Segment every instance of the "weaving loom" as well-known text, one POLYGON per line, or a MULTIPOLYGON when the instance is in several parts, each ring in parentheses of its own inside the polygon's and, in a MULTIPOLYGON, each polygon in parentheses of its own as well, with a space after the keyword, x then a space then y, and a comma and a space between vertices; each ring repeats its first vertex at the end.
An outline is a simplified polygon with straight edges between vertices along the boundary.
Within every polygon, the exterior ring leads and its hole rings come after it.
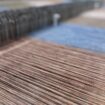
POLYGON ((63 46, 32 39, 29 37, 25 37, 28 35, 30 36, 29 32, 36 31, 42 28, 44 28, 53 24, 53 19, 52 21, 53 14, 57 13, 61 15, 60 21, 63 21, 78 15, 84 11, 90 10, 90 9, 94 8, 94 2, 89 0, 88 1, 71 3, 65 4, 59 4, 50 6, 38 7, 33 7, 22 9, 5 11, 0 13, 0 105, 105 105, 105 82, 104 84, 105 76, 105 55, 100 54, 87 51, 82 49, 70 47, 63 46), (5 49, 4 44, 8 46, 5 49), (12 41, 12 44, 8 43, 12 41))

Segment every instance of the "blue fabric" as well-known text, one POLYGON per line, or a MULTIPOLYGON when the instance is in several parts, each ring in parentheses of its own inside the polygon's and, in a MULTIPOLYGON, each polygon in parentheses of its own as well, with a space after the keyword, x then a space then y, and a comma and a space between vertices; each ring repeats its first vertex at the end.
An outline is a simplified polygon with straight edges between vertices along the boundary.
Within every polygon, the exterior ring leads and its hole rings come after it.
POLYGON ((6 10, 9 10, 9 8, 2 6, 0 6, 0 12, 2 12, 6 10))
POLYGON ((70 46, 81 48, 82 48, 98 52, 105 52, 105 29, 95 28, 82 26, 71 24, 62 24, 56 27, 52 27, 36 32, 31 33, 32 37, 38 39, 45 40, 43 41, 53 42, 59 44, 70 46))

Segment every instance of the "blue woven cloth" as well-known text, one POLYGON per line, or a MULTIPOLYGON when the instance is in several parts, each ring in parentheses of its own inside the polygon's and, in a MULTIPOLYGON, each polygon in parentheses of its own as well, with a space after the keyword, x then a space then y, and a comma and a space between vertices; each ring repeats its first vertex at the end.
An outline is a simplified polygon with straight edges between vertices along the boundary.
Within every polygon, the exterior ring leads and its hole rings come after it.
POLYGON ((94 28, 90 27, 81 26, 72 24, 62 24, 56 27, 52 27, 36 32, 31 33, 32 37, 38 39, 45 40, 43 41, 53 42, 59 44, 65 45, 67 46, 71 46, 75 47, 82 48, 98 52, 105 52, 105 29, 94 28))
POLYGON ((2 6, 0 6, 0 12, 2 12, 8 10, 9 10, 9 8, 2 6))

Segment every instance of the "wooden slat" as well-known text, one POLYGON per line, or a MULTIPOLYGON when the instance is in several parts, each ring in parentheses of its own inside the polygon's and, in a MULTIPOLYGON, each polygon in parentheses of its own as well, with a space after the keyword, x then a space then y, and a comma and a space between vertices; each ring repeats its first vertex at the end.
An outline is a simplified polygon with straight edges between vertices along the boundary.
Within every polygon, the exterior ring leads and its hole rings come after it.
POLYGON ((90 52, 74 48, 70 48, 53 44, 48 43, 44 43, 36 40, 37 41, 31 41, 19 47, 10 50, 6 53, 2 54, 0 57, 0 105, 33 105, 105 105, 105 56, 103 55, 97 54, 90 52))

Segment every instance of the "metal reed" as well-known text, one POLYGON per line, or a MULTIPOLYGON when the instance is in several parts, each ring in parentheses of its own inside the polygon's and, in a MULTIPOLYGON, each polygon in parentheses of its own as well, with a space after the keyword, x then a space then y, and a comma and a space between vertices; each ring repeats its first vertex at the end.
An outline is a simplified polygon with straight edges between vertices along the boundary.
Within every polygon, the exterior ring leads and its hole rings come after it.
POLYGON ((52 25, 53 19, 54 18, 52 18, 55 13, 57 13, 61 15, 61 17, 60 21, 63 21, 78 15, 82 12, 87 11, 85 10, 93 9, 94 7, 94 2, 92 1, 83 1, 85 2, 68 3, 62 4, 58 4, 50 6, 36 7, 25 8, 25 9, 12 10, 1 12, 0 13, 0 46, 2 46, 8 42, 10 42, 18 39, 27 35, 27 33, 31 32, 35 30, 40 30, 38 29, 44 28, 50 25, 52 25))

